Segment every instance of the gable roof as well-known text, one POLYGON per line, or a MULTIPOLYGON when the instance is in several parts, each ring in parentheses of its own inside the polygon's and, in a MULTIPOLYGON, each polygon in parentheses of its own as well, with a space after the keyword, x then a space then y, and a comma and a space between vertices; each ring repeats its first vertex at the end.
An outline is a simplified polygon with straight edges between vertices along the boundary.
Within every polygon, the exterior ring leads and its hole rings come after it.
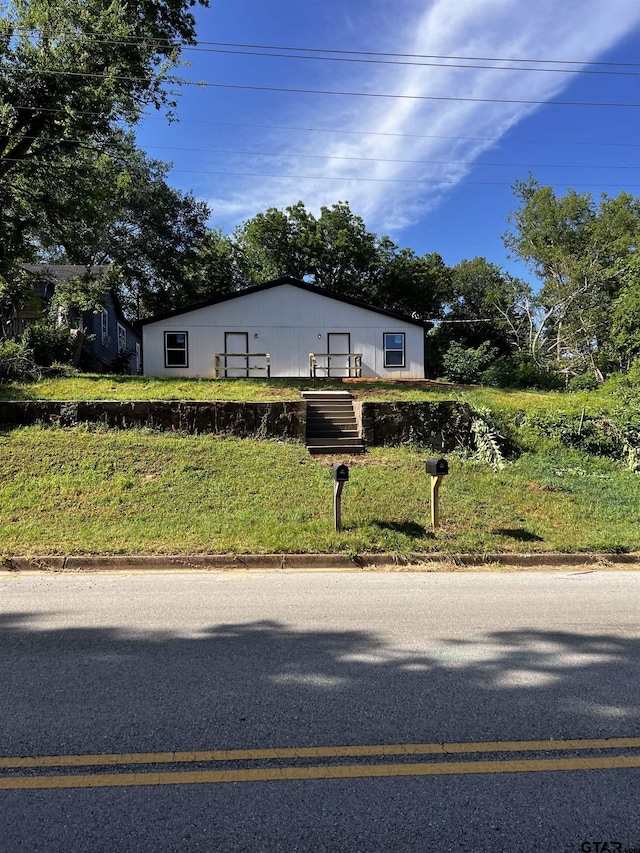
POLYGON ((255 293, 266 291, 284 285, 290 285, 305 291, 323 296, 339 302, 362 308, 381 315, 389 317, 424 328, 426 331, 434 327, 432 322, 418 319, 402 313, 378 307, 357 299, 343 295, 291 277, 285 276, 262 284, 244 289, 169 312, 164 313, 139 321, 141 326, 160 321, 233 300, 255 293))
MULTIPOLYGON (((109 270, 111 265, 107 264, 88 266, 76 264, 67 264, 43 263, 41 264, 23 264, 22 267, 25 271, 34 276, 35 281, 50 282, 53 289, 57 283, 63 283, 77 277, 83 278, 87 276, 92 279, 101 279, 109 270)), ((112 289, 108 291, 111 300, 113 309, 118 321, 139 336, 140 334, 135 325, 124 316, 118 293, 112 289)))
POLYGON ((71 264, 57 264, 53 263, 49 264, 44 263, 42 264, 25 264, 21 266, 25 271, 35 276, 61 282, 68 281, 73 278, 88 276, 92 278, 98 278, 106 274, 110 267, 108 264, 90 266, 71 264))

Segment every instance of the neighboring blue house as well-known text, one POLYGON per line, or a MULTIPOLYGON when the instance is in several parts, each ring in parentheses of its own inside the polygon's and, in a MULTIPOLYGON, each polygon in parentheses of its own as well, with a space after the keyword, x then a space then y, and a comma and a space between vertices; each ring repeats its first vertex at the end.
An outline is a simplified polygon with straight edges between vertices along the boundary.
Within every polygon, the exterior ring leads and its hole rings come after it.
MULTIPOLYGON (((112 290, 104 295, 102 312, 71 310, 64 320, 65 324, 84 333, 84 348, 92 360, 91 369, 97 372, 111 372, 118 355, 129 352, 128 372, 134 374, 142 372, 141 336, 123 314, 117 294, 112 290)), ((37 264, 22 267, 34 278, 33 299, 14 317, 14 334, 20 334, 26 326, 40 319, 54 295, 56 284, 76 277, 89 275, 96 278, 103 276, 110 267, 96 266, 90 268, 80 265, 56 264, 37 264)))

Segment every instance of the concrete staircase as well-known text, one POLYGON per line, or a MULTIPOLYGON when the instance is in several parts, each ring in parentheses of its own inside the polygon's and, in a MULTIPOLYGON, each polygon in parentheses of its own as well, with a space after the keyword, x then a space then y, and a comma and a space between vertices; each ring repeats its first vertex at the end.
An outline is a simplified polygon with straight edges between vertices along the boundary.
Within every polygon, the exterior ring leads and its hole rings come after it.
POLYGON ((359 454, 364 452, 364 444, 360 436, 353 408, 352 396, 347 392, 339 391, 303 391, 302 396, 307 404, 306 447, 311 454, 359 454))

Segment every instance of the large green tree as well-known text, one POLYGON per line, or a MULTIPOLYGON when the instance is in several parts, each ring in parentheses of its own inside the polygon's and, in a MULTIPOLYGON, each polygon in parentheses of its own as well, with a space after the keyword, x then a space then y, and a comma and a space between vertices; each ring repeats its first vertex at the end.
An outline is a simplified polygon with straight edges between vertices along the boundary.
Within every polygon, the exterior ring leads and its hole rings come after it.
POLYGON ((18 263, 33 254, 27 235, 32 229, 31 191, 64 159, 87 145, 97 146, 110 138, 115 125, 134 125, 146 105, 170 109, 174 102, 169 71, 177 64, 181 47, 195 40, 195 21, 191 10, 198 2, 207 6, 207 0, 58 0, 0 0, 0 203, 3 207, 0 222, 0 279, 12 276, 18 263))
POLYGON ((504 236, 506 246, 529 265, 543 283, 538 299, 540 310, 537 354, 551 353, 557 366, 577 371, 590 369, 599 380, 609 367, 608 357, 613 307, 620 294, 626 271, 637 252, 640 236, 640 200, 624 191, 613 199, 604 193, 597 204, 589 193, 570 191, 559 197, 550 186, 543 186, 531 178, 515 185, 514 190, 520 206, 509 216, 510 228, 504 236))
POLYGON ((317 236, 315 232, 315 218, 306 209, 302 201, 283 210, 269 208, 263 213, 259 213, 237 228, 233 235, 237 262, 247 283, 258 284, 284 275, 300 279, 310 276, 318 248, 317 236))
POLYGON ((283 210, 271 208, 247 221, 233 236, 236 252, 236 265, 240 275, 249 282, 258 283, 284 275, 310 281, 318 286, 377 305, 424 318, 436 316, 440 310, 444 293, 448 287, 448 270, 438 254, 418 256, 410 249, 402 249, 387 237, 381 237, 367 229, 363 220, 352 212, 347 203, 339 202, 329 207, 322 207, 318 217, 307 210, 301 201, 283 210))
POLYGON ((640 254, 636 252, 622 277, 622 285, 619 293, 612 305, 611 316, 611 332, 609 343, 611 360, 622 371, 628 370, 636 359, 640 359, 640 254))
POLYGON ((530 289, 526 283, 505 273, 501 268, 482 257, 476 257, 470 260, 465 259, 451 269, 450 286, 444 297, 442 321, 432 335, 437 370, 452 378, 473 381, 496 359, 510 356, 517 352, 527 352, 529 332, 528 317, 523 305, 531 296, 530 289), (463 375, 464 371, 452 376, 449 365, 454 361, 464 362, 467 352, 470 369, 463 375))
POLYGON ((63 154, 49 167, 36 170, 37 179, 22 194, 25 236, 43 260, 83 265, 88 268, 94 265, 113 264, 119 268, 122 282, 121 295, 129 315, 134 318, 179 307, 197 299, 202 288, 202 252, 211 244, 206 223, 210 213, 207 205, 167 184, 168 165, 149 157, 136 146, 133 134, 116 130, 99 145, 91 141, 70 154, 63 154))
POLYGON ((177 63, 180 47, 195 40, 195 21, 190 9, 198 3, 209 5, 206 0, 75 0, 2 0, 0 6, 0 177, 16 169, 25 160, 55 160, 61 150, 71 150, 87 138, 109 132, 115 122, 135 123, 144 107, 149 104, 159 107, 174 105, 168 86, 171 81, 167 71, 177 63))

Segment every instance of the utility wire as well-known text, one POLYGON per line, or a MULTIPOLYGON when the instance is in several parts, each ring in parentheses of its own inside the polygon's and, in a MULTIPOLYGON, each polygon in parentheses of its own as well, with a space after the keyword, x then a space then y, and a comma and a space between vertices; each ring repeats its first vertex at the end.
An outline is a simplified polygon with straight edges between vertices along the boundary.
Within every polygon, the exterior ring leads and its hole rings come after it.
MULTIPOLYGON (((286 45, 273 45, 197 40, 193 44, 176 42, 166 39, 153 39, 142 36, 138 37, 130 36, 120 39, 99 34, 82 33, 82 37, 89 37, 96 41, 111 43, 138 44, 136 43, 156 44, 164 48, 187 49, 198 48, 202 45, 218 48, 236 48, 281 51, 292 51, 300 53, 328 54, 361 57, 386 57, 408 59, 451 60, 495 62, 534 63, 538 64, 594 66, 601 67, 629 67, 640 68, 640 62, 622 62, 582 60, 494 57, 458 55, 424 54, 306 47, 286 45)), ((53 37, 63 35, 76 33, 72 30, 45 30, 34 28, 16 27, 14 30, 53 37)))
MULTIPOLYGON (((463 97, 390 93, 342 91, 238 84, 216 83, 205 81, 193 81, 182 79, 168 81, 176 85, 203 88, 213 88, 295 94, 306 94, 353 97, 446 102, 491 103, 529 105, 634 108, 640 107, 640 103, 620 102, 599 102, 520 99, 463 97)), ((132 82, 144 82, 149 78, 124 75, 115 75, 68 71, 44 71, 36 69, 19 69, 21 73, 30 73, 47 75, 80 77, 90 79, 108 79, 132 82)))
MULTIPOLYGON (((640 71, 610 70, 610 69, 525 66, 476 64, 484 60, 462 62, 446 61, 424 61, 416 59, 385 59, 348 56, 325 56, 297 53, 289 53, 277 52, 269 47, 254 50, 229 47, 204 47, 188 45, 170 45, 183 52, 196 52, 220 55, 229 55, 252 56, 266 58, 281 58, 323 62, 394 66, 400 67, 470 69, 501 71, 530 72, 570 74, 584 74, 600 76, 616 76, 639 77, 640 71)), ((105 38, 97 38, 91 35, 91 40, 103 44, 109 44, 135 46, 141 44, 139 40, 105 38)), ((483 62, 497 61, 488 59, 483 62)))
POLYGON ((507 62, 533 62, 543 64, 560 64, 610 66, 619 67, 619 66, 640 67, 640 63, 624 62, 625 63, 582 60, 567 60, 523 58, 485 57, 457 55, 420 54, 360 51, 286 46, 278 45, 261 45, 241 43, 210 42, 198 41, 198 45, 203 44, 227 47, 258 48, 278 50, 286 50, 325 53, 338 53, 347 55, 396 57, 426 59, 507 62))
MULTIPOLYGON (((502 186, 512 187, 514 182, 448 180, 444 179, 411 179, 377 178, 342 176, 305 175, 272 174, 266 173, 245 173, 199 170, 170 169, 172 172, 186 174, 217 175, 236 177, 251 177, 305 180, 323 180, 349 182, 397 183, 415 185, 427 184, 432 185, 449 185, 502 186)), ((598 184, 592 183, 578 184, 558 183, 554 182, 554 186, 581 187, 605 187, 625 189, 640 186, 640 183, 608 184, 598 184)))
POLYGON ((484 64, 407 60, 372 59, 348 57, 337 57, 302 55, 272 52, 268 53, 257 51, 221 48, 184 47, 185 51, 232 55, 283 58, 318 61, 369 64, 434 68, 472 69, 503 71, 574 74, 584 74, 604 76, 623 76, 636 77, 640 76, 640 71, 624 71, 574 68, 576 69, 521 66, 488 65, 484 64))
MULTIPOLYGON (((318 160, 333 160, 355 162, 430 165, 478 166, 483 167, 540 169, 544 168, 610 170, 640 170, 640 163, 629 165, 607 165, 540 163, 520 163, 496 162, 440 160, 421 160, 397 158, 365 157, 287 152, 273 152, 168 146, 151 144, 145 146, 145 150, 150 149, 185 152, 204 153, 217 156, 242 156, 288 158, 293 157, 318 160)), ((35 136, 25 136, 21 139, 63 144, 70 142, 84 144, 85 140, 67 137, 63 139, 35 136)))
MULTIPOLYGON (((221 127, 236 127, 269 130, 302 131, 302 132, 391 137, 393 138, 432 139, 458 141, 478 141, 523 144, 614 147, 640 148, 640 143, 602 142, 590 142, 582 140, 549 140, 513 139, 509 140, 502 137, 449 136, 425 134, 412 134, 366 130, 356 130, 340 128, 319 128, 299 126, 291 126, 228 122, 223 122, 199 119, 178 119, 177 124, 194 124, 221 127)), ((45 113, 62 113, 67 114, 67 110, 63 108, 50 108, 27 104, 23 105, 17 104, 14 109, 25 110, 32 110, 45 113)), ((143 117, 145 121, 154 121, 167 122, 164 118, 146 114, 143 117)), ((74 115, 102 115, 99 113, 90 111, 74 110, 74 115)))
MULTIPOLYGON (((409 179, 314 175, 233 172, 216 170, 186 169, 177 169, 171 168, 171 173, 182 174, 213 175, 228 177, 270 178, 284 180, 339 181, 344 183, 353 182, 386 183, 416 185, 462 185, 485 186, 499 186, 512 187, 512 182, 490 181, 477 181, 438 179, 409 179)), ((555 182, 555 186, 570 187, 574 189, 579 187, 629 189, 640 185, 634 183, 614 184, 578 183, 565 183, 555 182)), ((55 166, 63 171, 77 170, 77 165, 72 163, 64 164, 56 163, 55 166)), ((1 158, 6 162, 27 162, 32 163, 35 161, 22 158, 1 158)), ((38 164, 48 166, 53 164, 38 164)))

